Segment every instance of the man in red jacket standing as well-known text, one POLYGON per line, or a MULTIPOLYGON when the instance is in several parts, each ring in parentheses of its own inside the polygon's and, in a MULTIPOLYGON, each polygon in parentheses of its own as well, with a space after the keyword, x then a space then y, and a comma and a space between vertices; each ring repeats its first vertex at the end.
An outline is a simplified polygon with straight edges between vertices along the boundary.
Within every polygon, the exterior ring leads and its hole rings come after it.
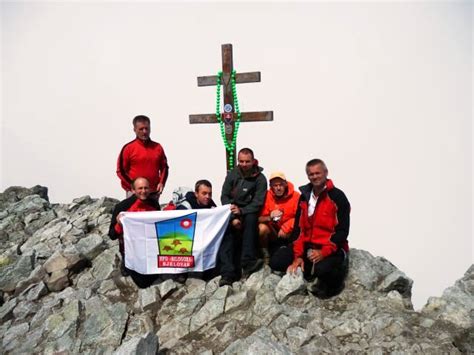
POLYGON ((158 199, 164 188, 168 175, 168 169, 167 159, 163 149, 159 143, 155 142, 150 139, 150 119, 146 116, 140 115, 133 118, 133 127, 136 137, 134 140, 124 145, 119 155, 117 162, 117 174, 121 181, 121 185, 126 192, 126 197, 130 197, 132 194, 131 182, 138 177, 144 177, 150 182, 150 196, 158 199))
POLYGON ((343 191, 335 187, 332 181, 327 178, 328 170, 324 162, 319 159, 311 159, 306 166, 306 172, 310 183, 300 188, 301 194, 299 205, 299 236, 293 245, 293 253, 285 256, 281 249, 281 261, 286 260, 289 265, 287 269, 288 273, 295 273, 299 267, 303 272, 306 279, 310 281, 317 278, 317 284, 310 286, 310 291, 320 298, 329 298, 341 292, 344 286, 344 279, 347 272, 348 261, 347 257, 349 249, 347 239, 349 233, 350 215, 350 204, 343 191))

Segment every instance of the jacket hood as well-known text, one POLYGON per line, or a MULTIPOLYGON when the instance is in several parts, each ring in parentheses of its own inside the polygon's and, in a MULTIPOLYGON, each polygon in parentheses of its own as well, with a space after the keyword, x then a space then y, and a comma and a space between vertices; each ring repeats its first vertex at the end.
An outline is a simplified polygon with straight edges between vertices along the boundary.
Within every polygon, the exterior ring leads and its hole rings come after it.
MULTIPOLYGON (((289 181, 287 181, 287 187, 288 191, 287 194, 281 199, 283 200, 291 198, 294 192, 294 184, 289 181)), ((269 190, 274 200, 277 200, 277 198, 274 193, 270 186, 269 190)))
MULTIPOLYGON (((188 191, 185 196, 187 201, 189 201, 189 202, 194 209, 195 207, 196 206, 201 206, 198 202, 195 193, 192 191, 188 191)), ((216 206, 215 202, 211 199, 208 206, 203 206, 201 207, 206 207, 210 206, 211 207, 216 207, 216 206)))

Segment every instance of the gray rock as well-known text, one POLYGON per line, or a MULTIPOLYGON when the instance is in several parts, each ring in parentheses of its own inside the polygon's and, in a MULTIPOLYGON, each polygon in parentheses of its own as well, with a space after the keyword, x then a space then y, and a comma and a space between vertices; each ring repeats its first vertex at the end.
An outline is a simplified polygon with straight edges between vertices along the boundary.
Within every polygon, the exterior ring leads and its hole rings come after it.
POLYGON ((95 349, 99 343, 104 348, 109 347, 116 348, 120 345, 121 339, 124 332, 128 316, 125 303, 120 303, 110 304, 102 300, 98 297, 93 297, 85 302, 85 319, 82 337, 81 351, 85 351, 95 349))
POLYGON ((9 208, 9 213, 22 214, 27 214, 44 211, 49 206, 49 202, 43 199, 37 195, 31 195, 24 198, 16 203, 12 204, 9 208))
POLYGON ((350 253, 350 269, 344 292, 328 300, 321 300, 306 293, 304 280, 277 276, 266 267, 241 281, 234 282, 232 287, 218 287, 219 276, 208 282, 190 278, 183 287, 170 281, 140 291, 130 277, 122 277, 118 271, 119 262, 118 243, 106 237, 113 207, 119 201, 107 198, 95 199, 88 196, 77 199, 71 204, 50 204, 35 196, 34 189, 12 188, 6 193, 0 193, 0 282, 9 286, 0 291, 0 352, 16 354, 31 353, 78 353, 93 354, 130 353, 156 353, 157 333, 160 338, 162 351, 175 354, 214 353, 264 354, 365 353, 474 353, 473 317, 474 266, 440 297, 430 299, 421 312, 414 312, 410 298, 412 281, 385 258, 372 256, 369 252, 353 249, 350 253), (49 293, 46 284, 57 292, 49 293))
POLYGON ((25 335, 28 331, 29 327, 28 323, 22 323, 12 327, 7 330, 3 337, 2 344, 3 348, 7 350, 13 350, 13 348, 9 346, 14 340, 25 335))
POLYGON ((154 324, 152 320, 147 313, 142 313, 137 315, 130 315, 130 317, 127 326, 127 330, 126 335, 124 341, 127 341, 133 338, 140 338, 144 334, 151 332, 153 332, 154 328, 154 324))
POLYGON ((403 309, 405 308, 409 309, 413 308, 406 304, 404 299, 401 294, 397 291, 395 290, 391 290, 386 296, 386 298, 394 308, 403 309))
POLYGON ((101 283, 99 288, 97 291, 97 293, 105 295, 110 292, 118 289, 114 281, 112 280, 106 280, 101 283))
POLYGON ((4 303, 0 308, 0 322, 4 322, 12 318, 13 316, 13 311, 16 306, 18 302, 16 298, 12 298, 12 299, 4 303))
POLYGON ((111 250, 110 249, 105 251, 93 260, 93 266, 91 272, 93 277, 97 280, 105 280, 111 277, 113 272, 115 269, 115 263, 116 255, 117 251, 111 250))
POLYGON ((227 355, 234 354, 266 354, 270 355, 277 354, 291 354, 291 351, 285 345, 281 344, 267 336, 263 336, 259 334, 252 334, 252 335, 242 340, 240 339, 234 342, 227 347, 223 353, 227 355))
POLYGON ((79 320, 80 314, 81 304, 78 300, 73 300, 67 305, 58 313, 53 314, 49 316, 46 320, 45 325, 45 331, 46 335, 49 340, 55 340, 67 335, 71 337, 75 336, 76 330, 79 324, 80 318, 79 320))
POLYGON ((41 265, 38 265, 30 274, 28 278, 21 281, 16 285, 15 291, 15 295, 18 295, 31 286, 31 285, 36 284, 46 279, 48 275, 41 265))
POLYGON ((271 273, 270 267, 266 266, 265 267, 258 271, 250 275, 246 281, 244 283, 244 287, 249 290, 258 291, 262 287, 265 280, 271 273))
POLYGON ((161 339, 161 344, 160 348, 172 348, 178 343, 180 339, 184 337, 190 333, 190 325, 191 317, 185 317, 183 318, 176 318, 165 324, 163 324, 157 333, 158 338, 161 339))
POLYGON ((154 285, 144 289, 139 289, 138 294, 138 299, 139 307, 142 311, 155 310, 158 308, 160 302, 159 291, 159 285, 154 285))
POLYGON ((385 279, 388 275, 397 270, 395 266, 385 259, 383 258, 373 256, 367 251, 355 249, 351 249, 349 259, 350 266, 347 281, 347 283, 360 285, 370 291, 376 290, 379 283, 385 279))
POLYGON ((12 353, 24 354, 29 353, 34 353, 38 351, 38 345, 42 338, 43 329, 31 329, 31 326, 29 331, 27 337, 23 338, 19 344, 13 349, 12 353))
POLYGON ((24 220, 25 224, 25 232, 30 235, 33 235, 35 231, 43 227, 53 220, 57 217, 53 210, 48 210, 43 212, 38 212, 26 215, 24 220))
POLYGON ((158 285, 159 293, 161 299, 166 299, 173 291, 177 289, 177 285, 176 284, 172 279, 168 279, 158 285))
POLYGON ((190 292, 195 288, 200 287, 204 287, 205 290, 205 288, 206 282, 203 280, 195 278, 190 277, 186 280, 185 284, 187 291, 190 292))
POLYGON ((94 278, 90 269, 86 270, 80 274, 78 278, 75 281, 75 286, 78 288, 82 289, 84 288, 97 289, 101 283, 102 282, 94 278))
POLYGON ((29 301, 35 301, 39 299, 48 293, 48 290, 44 282, 39 282, 39 283, 30 289, 29 290, 25 298, 29 301))
POLYGON ((345 322, 335 327, 331 330, 331 333, 337 337, 344 337, 350 335, 354 333, 358 333, 360 329, 360 322, 356 319, 350 319, 345 322))
POLYGON ((81 197, 73 199, 72 202, 73 204, 82 205, 80 204, 86 205, 91 203, 92 201, 91 197, 88 195, 86 195, 81 197))
POLYGON ((194 288, 187 294, 181 299, 177 305, 176 312, 181 316, 189 316, 196 312, 203 305, 205 301, 205 283, 194 288))
POLYGON ((77 300, 72 300, 60 310, 60 312, 50 315, 45 322, 44 330, 45 342, 44 344, 45 352, 63 352, 67 351, 74 352, 78 352, 81 341, 81 334, 77 332, 80 323, 81 311, 81 302, 77 300))
POLYGON ((84 238, 83 238, 77 243, 76 248, 78 252, 85 256, 88 260, 92 260, 96 258, 105 248, 104 239, 99 235, 95 234, 91 234, 84 238))
POLYGON ((120 355, 144 354, 145 355, 156 355, 158 348, 158 340, 157 335, 149 331, 145 336, 141 337, 135 337, 122 344, 116 351, 115 354, 120 355))
POLYGON ((15 290, 17 284, 21 281, 26 279, 30 274, 34 267, 35 257, 34 251, 33 253, 30 253, 22 255, 13 263, 3 267, 0 267, 0 290, 6 292, 11 292, 15 290))
POLYGON ((292 295, 300 293, 305 293, 306 289, 305 283, 301 269, 298 268, 296 274, 285 274, 278 284, 275 289, 275 297, 280 304, 285 301, 292 295))
POLYGON ((22 320, 23 320, 27 317, 33 314, 38 310, 39 306, 39 305, 30 301, 21 301, 23 302, 19 302, 13 311, 13 315, 15 319, 15 321, 22 320))
POLYGON ((70 281, 68 277, 68 270, 66 269, 61 269, 63 270, 54 271, 49 277, 46 281, 46 285, 49 291, 55 292, 60 291, 66 288, 70 283, 70 281))
POLYGON ((227 298, 225 305, 225 313, 228 313, 233 311, 239 308, 244 307, 249 303, 249 295, 248 291, 242 291, 231 295, 227 298))
POLYGON ((291 349, 296 351, 306 343, 308 342, 311 337, 311 336, 308 331, 300 327, 294 327, 287 329, 285 334, 286 334, 287 341, 290 348, 291 349))
POLYGON ((56 251, 43 265, 43 268, 50 274, 56 271, 61 271, 59 270, 67 269, 67 261, 60 251, 56 251))
POLYGON ((263 292, 270 291, 274 292, 279 282, 280 282, 282 278, 283 277, 275 274, 269 274, 264 280, 264 282, 260 289, 256 292, 263 292))
POLYGON ((65 248, 62 253, 63 256, 66 260, 67 267, 66 268, 72 273, 78 273, 88 265, 88 261, 85 256, 80 253, 73 245, 70 245, 65 248))
MULTIPOLYGON (((474 265, 471 266, 460 280, 456 281, 455 285, 446 289, 443 293, 442 297, 430 297, 427 303, 423 308, 421 312, 425 315, 436 320, 447 322, 458 328, 465 330, 472 330, 474 322, 474 265)), ((470 344, 469 347, 474 347, 474 344, 470 344)))
POLYGON ((296 323, 293 319, 286 315, 282 314, 281 314, 271 323, 270 328, 272 329, 273 333, 277 335, 277 337, 282 338, 282 336, 286 331, 289 328, 295 325, 296 325, 296 323))
POLYGON ((202 307, 191 319, 190 327, 190 331, 196 330, 219 316, 224 313, 225 303, 226 298, 230 293, 232 289, 228 286, 223 286, 218 289, 213 295, 211 299, 205 303, 202 307))
POLYGON ((400 271, 396 270, 386 276, 386 277, 378 287, 380 291, 387 293, 393 290, 398 291, 402 296, 407 297, 411 297, 411 292, 413 281, 400 271))
POLYGON ((331 344, 325 337, 321 336, 316 336, 312 338, 310 342, 299 349, 299 353, 307 355, 318 354, 330 354, 334 353, 334 349, 331 344))
POLYGON ((205 285, 205 291, 206 299, 209 299, 213 294, 219 287, 219 285, 220 277, 216 277, 211 280, 205 285))
POLYGON ((311 336, 321 336, 324 332, 324 331, 321 326, 320 321, 319 319, 314 319, 308 323, 306 328, 308 332, 311 336))
POLYGON ((255 298, 255 302, 253 308, 252 324, 254 327, 267 326, 282 312, 283 308, 276 300, 274 292, 263 292, 257 294, 255 298))

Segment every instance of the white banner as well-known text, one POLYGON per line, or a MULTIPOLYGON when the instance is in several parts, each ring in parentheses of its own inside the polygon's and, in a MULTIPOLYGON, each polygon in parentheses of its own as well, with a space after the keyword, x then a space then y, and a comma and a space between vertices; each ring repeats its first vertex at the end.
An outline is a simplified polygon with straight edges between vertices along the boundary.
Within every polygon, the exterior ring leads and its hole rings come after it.
POLYGON ((230 205, 210 209, 145 212, 124 212, 121 220, 123 225, 125 252, 125 266, 141 274, 178 273, 207 270, 215 267, 217 253, 230 218, 230 205))

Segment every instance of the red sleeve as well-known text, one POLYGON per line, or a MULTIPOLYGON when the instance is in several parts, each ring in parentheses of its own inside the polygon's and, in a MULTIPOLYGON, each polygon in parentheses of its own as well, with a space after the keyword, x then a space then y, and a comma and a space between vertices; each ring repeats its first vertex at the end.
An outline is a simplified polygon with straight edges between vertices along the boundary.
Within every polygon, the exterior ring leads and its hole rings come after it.
POLYGON ((330 255, 336 251, 337 250, 337 246, 333 243, 331 241, 331 244, 323 246, 321 250, 321 255, 322 253, 323 257, 326 257, 330 255))
POLYGON ((304 250, 304 235, 302 234, 300 234, 298 238, 296 240, 293 245, 294 259, 299 258, 303 258, 304 250))
POLYGON ((130 162, 128 154, 128 150, 126 150, 126 146, 124 146, 121 151, 117 160, 117 172, 116 170, 117 175, 121 181, 121 185, 126 191, 130 191, 131 189, 131 185, 132 179, 130 178, 128 174, 130 166, 130 162))
POLYGON ((293 230, 294 225, 295 221, 295 218, 290 218, 281 225, 281 229, 287 234, 291 233, 293 230))
POLYGON ((261 211, 260 216, 266 216, 270 215, 269 201, 268 192, 267 193, 267 194, 264 205, 261 211))
POLYGON ((121 234, 123 234, 123 228, 121 224, 117 223, 116 223, 114 228, 116 233, 121 234))
POLYGON ((167 163, 167 158, 161 145, 160 146, 162 152, 161 156, 162 156, 159 162, 158 170, 159 172, 160 179, 160 183, 164 186, 166 183, 168 176, 169 171, 169 167, 167 163))
POLYGON ((300 232, 298 237, 293 244, 294 257, 295 259, 299 257, 303 259, 304 251, 304 244, 305 240, 304 229, 305 231, 304 225, 305 227, 307 223, 308 222, 304 219, 307 218, 307 204, 303 203, 300 203, 299 208, 297 214, 297 216, 299 212, 299 224, 300 232))

